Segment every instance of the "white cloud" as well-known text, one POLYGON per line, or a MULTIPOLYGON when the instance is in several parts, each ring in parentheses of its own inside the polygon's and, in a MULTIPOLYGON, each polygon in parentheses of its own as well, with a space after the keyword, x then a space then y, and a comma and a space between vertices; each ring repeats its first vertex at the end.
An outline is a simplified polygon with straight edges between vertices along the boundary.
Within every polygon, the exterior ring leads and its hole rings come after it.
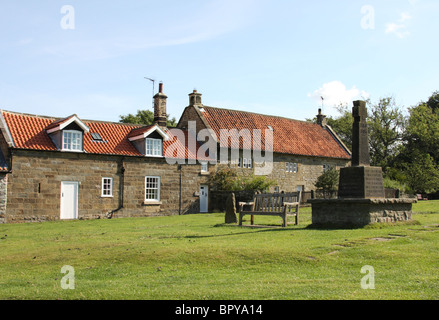
POLYGON ((386 28, 385 32, 387 33, 396 35, 397 37, 402 39, 411 34, 410 33, 410 32, 406 30, 407 27, 406 22, 412 19, 411 15, 409 13, 403 12, 405 13, 401 13, 400 19, 395 23, 390 23, 386 24, 386 28))
POLYGON ((312 93, 308 94, 308 97, 316 101, 316 104, 320 105, 322 102, 321 98, 325 99, 323 101, 324 108, 323 112, 327 115, 337 115, 336 107, 341 105, 346 106, 346 105, 351 106, 353 101, 358 100, 365 100, 369 98, 370 94, 363 90, 358 89, 355 85, 349 90, 342 82, 338 81, 332 81, 327 83, 326 83, 320 88, 316 90, 312 93))

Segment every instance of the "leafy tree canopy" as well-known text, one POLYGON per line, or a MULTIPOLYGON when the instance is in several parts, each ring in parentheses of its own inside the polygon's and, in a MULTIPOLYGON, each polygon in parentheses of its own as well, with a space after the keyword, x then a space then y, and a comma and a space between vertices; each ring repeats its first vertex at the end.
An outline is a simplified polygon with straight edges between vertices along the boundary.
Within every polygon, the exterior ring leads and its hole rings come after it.
MULTIPOLYGON (((140 124, 144 125, 148 125, 153 124, 154 120, 154 113, 150 110, 138 110, 136 114, 121 115, 119 121, 122 123, 140 124)), ((175 117, 171 119, 169 114, 168 116, 167 114, 167 126, 170 127, 175 127, 177 124, 175 117)))

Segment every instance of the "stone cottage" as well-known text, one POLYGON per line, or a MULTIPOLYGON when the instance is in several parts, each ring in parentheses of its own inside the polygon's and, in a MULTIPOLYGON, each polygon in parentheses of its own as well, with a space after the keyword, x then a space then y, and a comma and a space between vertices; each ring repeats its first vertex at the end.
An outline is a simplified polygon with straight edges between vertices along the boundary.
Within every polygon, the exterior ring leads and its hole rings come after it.
POLYGON ((327 169, 345 167, 350 162, 351 153, 336 134, 326 122, 326 118, 319 109, 316 123, 304 121, 300 121, 282 117, 207 106, 202 104, 202 94, 194 90, 189 96, 189 106, 185 108, 177 126, 179 128, 190 131, 199 138, 199 131, 209 132, 216 144, 218 158, 223 154, 227 154, 226 160, 218 163, 237 169, 240 175, 261 174, 276 181, 277 185, 272 188, 271 192, 311 191, 315 189, 314 185, 318 177, 327 169), (262 149, 272 153, 271 164, 267 170, 258 170, 258 162, 254 155, 262 149), (254 133, 261 134, 260 144, 250 144, 249 141, 259 141, 255 139, 254 133), (265 139, 267 135, 271 136, 272 143, 269 147, 265 139), (224 133, 229 134, 224 140, 224 133))
POLYGON ((208 170, 198 155, 198 161, 178 163, 168 158, 182 156, 186 159, 195 159, 197 155, 186 146, 191 144, 199 146, 188 132, 182 131, 183 135, 176 137, 166 126, 166 96, 161 83, 159 92, 155 97, 154 124, 149 126, 82 120, 76 114, 63 119, 5 111, 0 111, 0 223, 5 223, 67 219, 85 219, 111 216, 120 217, 130 217, 178 214, 207 211, 207 186, 208 170), (163 156, 171 146, 174 152, 170 157, 163 156))

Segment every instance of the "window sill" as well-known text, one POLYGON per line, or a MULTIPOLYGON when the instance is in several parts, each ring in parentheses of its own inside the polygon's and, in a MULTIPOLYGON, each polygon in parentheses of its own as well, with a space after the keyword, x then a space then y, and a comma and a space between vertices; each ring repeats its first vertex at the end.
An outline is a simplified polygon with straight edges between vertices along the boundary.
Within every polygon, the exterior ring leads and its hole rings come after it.
POLYGON ((83 150, 72 150, 66 149, 62 149, 59 151, 65 152, 80 153, 85 153, 85 151, 83 150))
POLYGON ((113 195, 101 195, 101 198, 113 198, 113 195))
POLYGON ((143 204, 145 206, 149 206, 160 205, 163 203, 160 201, 144 201, 143 204))
POLYGON ((210 172, 200 172, 200 175, 205 176, 209 176, 210 174, 210 172))
POLYGON ((162 155, 153 155, 145 154, 144 156, 148 158, 166 158, 162 155))

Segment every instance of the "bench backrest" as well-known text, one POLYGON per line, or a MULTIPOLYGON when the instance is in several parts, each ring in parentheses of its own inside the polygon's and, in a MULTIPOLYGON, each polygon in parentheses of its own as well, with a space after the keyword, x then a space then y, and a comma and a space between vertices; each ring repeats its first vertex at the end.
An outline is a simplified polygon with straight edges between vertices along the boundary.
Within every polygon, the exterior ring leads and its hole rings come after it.
POLYGON ((264 212, 282 212, 283 210, 284 202, 300 202, 300 192, 293 192, 291 193, 285 193, 263 194, 256 194, 254 200, 254 204, 253 211, 264 212))

